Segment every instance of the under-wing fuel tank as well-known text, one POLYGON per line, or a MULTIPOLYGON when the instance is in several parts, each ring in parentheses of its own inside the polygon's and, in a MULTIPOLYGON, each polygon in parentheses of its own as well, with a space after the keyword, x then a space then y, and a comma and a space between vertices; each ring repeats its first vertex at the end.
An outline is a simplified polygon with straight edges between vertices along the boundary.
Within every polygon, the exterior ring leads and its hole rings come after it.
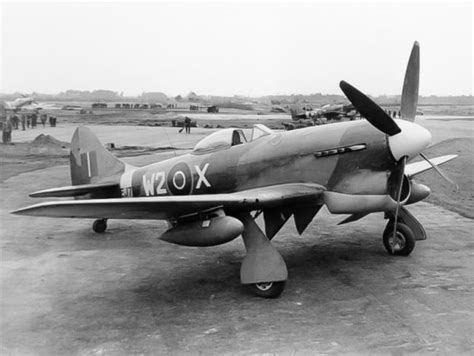
POLYGON ((218 216, 210 219, 181 223, 163 233, 159 238, 164 241, 180 245, 189 246, 213 246, 223 244, 232 240, 239 236, 244 231, 244 224, 239 220, 230 216, 218 216))

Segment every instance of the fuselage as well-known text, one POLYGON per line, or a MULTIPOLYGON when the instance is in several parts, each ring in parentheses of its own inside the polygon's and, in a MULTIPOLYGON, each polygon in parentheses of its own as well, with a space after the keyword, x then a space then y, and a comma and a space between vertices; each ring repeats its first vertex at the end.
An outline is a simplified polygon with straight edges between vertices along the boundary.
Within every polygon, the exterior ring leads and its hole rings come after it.
POLYGON ((260 137, 252 141, 205 153, 194 152, 143 167, 127 169, 120 179, 122 197, 135 197, 169 195, 206 194, 226 193, 272 185, 298 182, 319 184, 332 191, 355 194, 363 194, 367 192, 382 194, 387 192, 384 185, 374 190, 371 180, 375 176, 386 177, 388 171, 395 163, 388 146, 386 136, 364 120, 305 128, 298 130, 275 133, 260 137), (350 180, 356 179, 366 183, 350 184, 350 180))

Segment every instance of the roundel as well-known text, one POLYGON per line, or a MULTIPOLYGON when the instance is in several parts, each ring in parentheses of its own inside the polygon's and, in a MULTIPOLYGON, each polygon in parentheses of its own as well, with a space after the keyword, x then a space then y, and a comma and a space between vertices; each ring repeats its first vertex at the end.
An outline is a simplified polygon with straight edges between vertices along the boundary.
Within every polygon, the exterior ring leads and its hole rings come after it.
POLYGON ((184 195, 191 194, 193 185, 193 179, 190 168, 187 164, 183 163, 178 163, 168 172, 167 183, 168 190, 171 194, 176 195, 184 195))

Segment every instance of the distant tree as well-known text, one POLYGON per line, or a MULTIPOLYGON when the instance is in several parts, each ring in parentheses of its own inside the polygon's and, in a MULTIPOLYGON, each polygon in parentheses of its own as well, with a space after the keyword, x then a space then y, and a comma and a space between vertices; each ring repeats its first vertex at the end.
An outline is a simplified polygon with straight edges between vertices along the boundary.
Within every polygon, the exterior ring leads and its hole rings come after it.
POLYGON ((181 101, 182 100, 182 96, 181 95, 177 95, 175 98, 176 101, 181 101))

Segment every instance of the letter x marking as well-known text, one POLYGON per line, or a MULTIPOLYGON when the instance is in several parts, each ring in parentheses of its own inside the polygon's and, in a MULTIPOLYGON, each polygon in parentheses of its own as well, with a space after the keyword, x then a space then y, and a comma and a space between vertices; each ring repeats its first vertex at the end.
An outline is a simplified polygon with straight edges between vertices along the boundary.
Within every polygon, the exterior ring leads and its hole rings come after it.
POLYGON ((206 163, 202 170, 196 165, 194 166, 198 175, 198 181, 196 187, 196 189, 200 189, 201 185, 202 184, 203 184, 207 187, 210 187, 211 185, 205 176, 205 174, 209 166, 209 163, 206 163))

